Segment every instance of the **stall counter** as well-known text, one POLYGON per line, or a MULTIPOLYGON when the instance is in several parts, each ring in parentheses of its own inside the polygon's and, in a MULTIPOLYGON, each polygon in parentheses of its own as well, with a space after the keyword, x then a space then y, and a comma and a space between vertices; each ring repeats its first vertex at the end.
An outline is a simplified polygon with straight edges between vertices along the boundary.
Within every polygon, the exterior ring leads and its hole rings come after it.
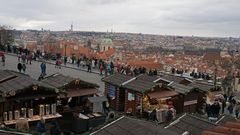
MULTIPOLYGON (((62 115, 58 113, 54 115, 53 114, 49 115, 42 116, 45 120, 58 118, 62 117, 62 115)), ((27 118, 28 120, 28 122, 38 121, 42 118, 38 115, 34 115, 32 118, 27 118)), ((12 120, 10 121, 4 121, 4 123, 5 125, 9 125, 16 124, 16 120, 12 120)))

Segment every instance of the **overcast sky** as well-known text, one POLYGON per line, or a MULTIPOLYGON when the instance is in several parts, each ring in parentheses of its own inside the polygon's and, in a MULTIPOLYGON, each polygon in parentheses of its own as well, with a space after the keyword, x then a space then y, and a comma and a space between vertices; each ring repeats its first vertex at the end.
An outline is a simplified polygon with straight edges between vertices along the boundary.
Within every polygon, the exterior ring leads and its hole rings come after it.
POLYGON ((16 29, 41 29, 41 28, 53 30, 65 30, 69 29, 72 22, 74 26, 74 30, 93 31, 111 31, 111 29, 115 32, 127 32, 140 33, 178 35, 213 36, 227 36, 240 37, 240 0, 0 0, 0 25, 9 25, 16 29))

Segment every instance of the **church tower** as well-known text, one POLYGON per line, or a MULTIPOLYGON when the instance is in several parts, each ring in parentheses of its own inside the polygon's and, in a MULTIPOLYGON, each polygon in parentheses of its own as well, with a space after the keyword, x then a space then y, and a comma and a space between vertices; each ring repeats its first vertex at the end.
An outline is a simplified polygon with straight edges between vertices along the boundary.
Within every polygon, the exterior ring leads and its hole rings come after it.
POLYGON ((70 32, 71 31, 72 33, 73 29, 73 24, 71 24, 70 32))

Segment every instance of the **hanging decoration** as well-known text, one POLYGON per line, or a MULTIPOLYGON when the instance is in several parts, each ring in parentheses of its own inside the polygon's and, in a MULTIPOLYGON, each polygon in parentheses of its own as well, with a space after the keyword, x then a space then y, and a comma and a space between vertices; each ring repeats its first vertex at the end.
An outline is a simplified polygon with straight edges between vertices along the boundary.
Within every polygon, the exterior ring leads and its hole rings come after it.
POLYGON ((33 91, 37 91, 38 90, 38 86, 37 85, 33 85, 32 87, 33 91))
POLYGON ((80 83, 80 79, 76 79, 75 81, 75 85, 79 85, 80 83))
POLYGON ((9 92, 10 97, 11 96, 13 96, 17 93, 16 92, 12 90, 12 91, 9 92))

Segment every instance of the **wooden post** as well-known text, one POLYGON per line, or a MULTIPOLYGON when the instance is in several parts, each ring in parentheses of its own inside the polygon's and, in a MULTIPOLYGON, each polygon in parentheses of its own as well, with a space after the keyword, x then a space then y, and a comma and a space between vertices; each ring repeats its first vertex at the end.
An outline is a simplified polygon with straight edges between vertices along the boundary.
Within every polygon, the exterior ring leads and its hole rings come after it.
POLYGON ((144 110, 143 106, 143 102, 144 94, 142 93, 141 97, 142 95, 141 100, 141 112, 140 115, 141 113, 141 118, 143 118, 143 110, 144 110))

